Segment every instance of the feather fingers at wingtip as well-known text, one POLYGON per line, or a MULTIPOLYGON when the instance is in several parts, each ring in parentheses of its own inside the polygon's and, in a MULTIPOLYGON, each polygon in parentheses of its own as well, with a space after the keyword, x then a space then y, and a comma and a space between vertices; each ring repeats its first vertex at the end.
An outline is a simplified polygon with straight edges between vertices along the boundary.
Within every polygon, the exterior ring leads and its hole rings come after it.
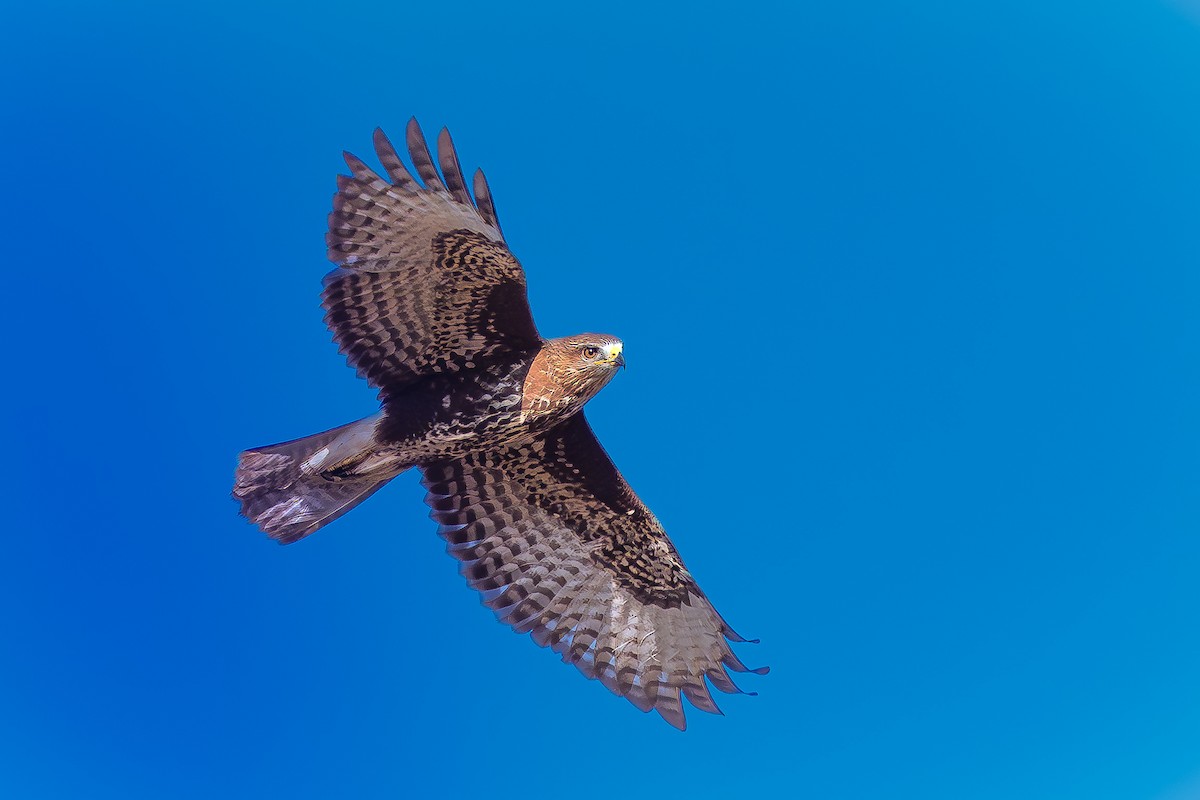
POLYGON ((354 178, 370 186, 377 191, 386 191, 389 184, 360 159, 349 151, 343 151, 342 155, 345 162, 350 169, 354 178))
POLYGON ((702 711, 719 715, 724 715, 711 696, 701 676, 699 683, 685 683, 682 687, 683 694, 693 706, 702 711))
POLYGON ((502 232, 488 183, 482 169, 477 169, 473 177, 473 185, 476 201, 476 205, 480 214, 486 222, 494 227, 498 232, 502 232))
POLYGON ((727 648, 723 653, 721 661, 727 668, 736 672, 749 672, 749 670, 731 650, 727 648))
POLYGON ((382 129, 377 127, 373 133, 373 142, 377 156, 394 185, 403 189, 411 191, 419 188, 416 182, 403 163, 391 142, 382 129))
POLYGON ((727 694, 748 694, 736 684, 722 665, 718 664, 717 666, 707 669, 705 675, 715 688, 727 694))
POLYGON ((680 687, 668 686, 660 683, 658 698, 655 705, 655 709, 666 722, 681 731, 686 730, 687 725, 686 718, 680 698, 680 687))
POLYGON ((445 187, 438 173, 431 156, 425 138, 417 120, 414 116, 409 122, 406 129, 406 141, 412 161, 427 190, 439 192, 445 192, 445 187))
POLYGON ((465 205, 474 207, 470 194, 467 189, 458 157, 450 134, 447 128, 443 127, 439 133, 437 141, 437 150, 438 158, 448 191, 457 201, 465 205))

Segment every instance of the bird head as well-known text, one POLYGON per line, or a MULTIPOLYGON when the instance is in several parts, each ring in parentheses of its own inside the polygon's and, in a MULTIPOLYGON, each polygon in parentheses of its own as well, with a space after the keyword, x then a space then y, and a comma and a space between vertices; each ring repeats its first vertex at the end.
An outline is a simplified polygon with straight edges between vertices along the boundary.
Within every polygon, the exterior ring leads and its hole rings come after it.
POLYGON ((623 343, 617 337, 605 334, 587 333, 551 340, 546 343, 550 372, 564 390, 585 400, 590 398, 612 379, 619 368, 624 367, 623 343))

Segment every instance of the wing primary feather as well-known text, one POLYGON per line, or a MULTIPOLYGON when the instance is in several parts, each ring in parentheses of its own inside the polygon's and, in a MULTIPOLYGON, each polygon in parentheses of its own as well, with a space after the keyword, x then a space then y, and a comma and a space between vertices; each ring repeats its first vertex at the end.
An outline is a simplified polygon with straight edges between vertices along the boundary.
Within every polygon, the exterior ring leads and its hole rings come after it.
POLYGON ((682 687, 682 691, 684 695, 693 706, 703 711, 719 715, 724 715, 711 696, 701 677, 699 684, 685 683, 682 687))
POLYGON ((736 643, 742 643, 759 644, 760 640, 756 638, 754 639, 747 639, 738 633, 718 614, 722 627, 722 633, 728 639, 736 643))
POLYGON ((738 672, 747 672, 762 675, 767 674, 771 668, 767 666, 752 669, 747 667, 731 650, 723 656, 722 661, 726 666, 738 672))
POLYGON ((498 231, 501 230, 488 183, 482 169, 477 169, 473 178, 473 185, 477 208, 484 220, 498 231))
POLYGON ((381 128, 376 128, 373 135, 373 141, 377 156, 393 183, 399 187, 410 190, 417 188, 417 184, 403 163, 389 139, 381 128))
POLYGON ((468 206, 473 206, 470 194, 467 189, 461 168, 451 136, 447 128, 443 127, 438 135, 437 148, 438 159, 445 181, 448 190, 455 199, 468 206))
POLYGON ((383 180, 377 174, 360 159, 353 154, 347 151, 343 151, 343 157, 348 167, 350 168, 354 178, 367 183, 371 183, 383 180))
POLYGON ((656 704, 654 708, 666 722, 681 731, 686 730, 686 718, 680 698, 680 687, 660 687, 656 704))
POLYGON ((444 192, 445 188, 435 166, 422 131, 415 117, 409 120, 406 131, 406 138, 410 156, 417 171, 424 184, 426 189, 444 192))
POLYGON ((647 692, 646 687, 634 682, 632 678, 628 679, 623 679, 619 677, 618 680, 621 687, 621 694, 638 709, 644 713, 648 712, 653 709, 655 700, 647 692))
POLYGON ((723 692, 729 694, 749 694, 736 685, 736 684, 722 666, 719 665, 709 669, 704 673, 714 687, 723 692))

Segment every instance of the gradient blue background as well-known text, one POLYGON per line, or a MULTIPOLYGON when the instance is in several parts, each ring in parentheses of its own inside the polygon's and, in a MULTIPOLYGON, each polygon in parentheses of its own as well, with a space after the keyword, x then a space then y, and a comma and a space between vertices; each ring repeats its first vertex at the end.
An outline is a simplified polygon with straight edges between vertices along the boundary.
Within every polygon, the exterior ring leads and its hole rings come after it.
POLYGON ((473 797, 1200 798, 1200 493, 1200 5, 1159 2, 946 2, 687 7, 352 4, 337 12, 293 4, 8 4, 0 20, 0 95, 6 349, 0 602, 0 796, 18 798, 473 797), (335 526, 294 547, 278 548, 238 518, 228 493, 237 450, 317 431, 371 413, 375 400, 331 346, 318 306, 325 220, 343 147, 367 156, 374 125, 399 133, 411 113, 432 133, 449 124, 467 167, 486 166, 510 244, 526 266, 537 322, 548 336, 600 328, 625 338, 631 367, 588 408, 605 446, 669 531, 711 598, 737 628, 764 641, 739 653, 773 673, 742 682, 762 696, 724 698, 725 719, 692 712, 686 735, 638 712, 499 625, 464 586, 428 519, 415 475, 407 475, 335 526))

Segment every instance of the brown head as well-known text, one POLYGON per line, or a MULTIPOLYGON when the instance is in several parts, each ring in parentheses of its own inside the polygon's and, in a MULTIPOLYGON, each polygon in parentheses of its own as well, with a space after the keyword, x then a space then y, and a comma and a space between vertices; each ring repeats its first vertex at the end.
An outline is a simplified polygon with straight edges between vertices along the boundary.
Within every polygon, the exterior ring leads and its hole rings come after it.
POLYGON ((624 367, 623 344, 617 337, 605 334, 585 333, 546 341, 531 366, 524 385, 522 409, 528 414, 538 415, 550 414, 556 417, 566 416, 576 411, 610 381, 620 367, 624 367))

